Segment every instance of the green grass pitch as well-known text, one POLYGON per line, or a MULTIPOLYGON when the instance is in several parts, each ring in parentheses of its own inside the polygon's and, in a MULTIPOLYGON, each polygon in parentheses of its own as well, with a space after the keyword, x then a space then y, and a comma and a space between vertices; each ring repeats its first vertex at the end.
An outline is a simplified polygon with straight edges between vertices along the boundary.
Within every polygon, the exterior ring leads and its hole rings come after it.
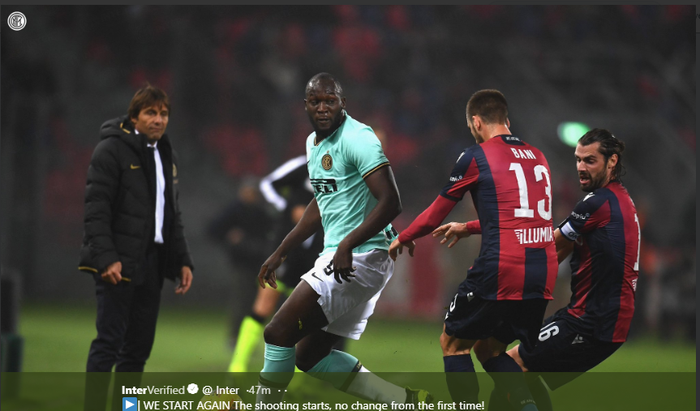
MULTIPOLYGON (((228 321, 226 310, 174 307, 162 307, 152 354, 146 366, 146 372, 225 372, 232 352, 227 343, 228 321)), ((84 369, 90 342, 95 336, 95 311, 93 306, 31 305, 22 306, 20 313, 19 332, 24 339, 23 372, 80 372, 84 369)), ((347 350, 361 360, 366 367, 375 372, 439 372, 444 369, 439 341, 442 325, 440 321, 431 322, 385 319, 374 315, 360 341, 348 341, 347 350)), ((680 342, 662 343, 656 340, 643 338, 629 341, 612 356, 592 371, 601 372, 696 372, 696 351, 694 345, 680 342)), ((250 371, 258 371, 262 366, 262 345, 254 356, 250 371)), ((477 371, 483 371, 476 360, 477 371)))

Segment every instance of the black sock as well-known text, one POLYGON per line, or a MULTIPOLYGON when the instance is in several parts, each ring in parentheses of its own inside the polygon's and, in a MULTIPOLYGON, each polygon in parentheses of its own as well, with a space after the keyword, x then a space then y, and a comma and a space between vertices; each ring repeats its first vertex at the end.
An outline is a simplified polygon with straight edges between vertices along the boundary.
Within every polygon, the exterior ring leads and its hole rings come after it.
POLYGON ((497 372, 512 372, 519 373, 523 371, 518 364, 509 355, 505 353, 501 353, 500 355, 495 357, 491 358, 482 364, 484 368, 488 373, 497 372))
POLYGON ((446 375, 447 386, 453 401, 458 402, 465 402, 474 403, 478 402, 479 385, 470 353, 463 355, 447 356, 443 357, 446 375))
POLYGON ((487 409, 490 411, 511 411, 512 409, 510 403, 508 402, 507 395, 494 389, 491 393, 487 409))
POLYGON ((506 394, 510 403, 516 410, 520 410, 525 406, 529 404, 534 404, 535 402, 526 384, 521 368, 510 356, 502 352, 499 356, 491 358, 482 364, 484 368, 494 380, 496 390, 506 394))
POLYGON ((538 374, 524 373, 525 380, 530 391, 537 405, 539 411, 554 411, 548 389, 540 378, 538 374))

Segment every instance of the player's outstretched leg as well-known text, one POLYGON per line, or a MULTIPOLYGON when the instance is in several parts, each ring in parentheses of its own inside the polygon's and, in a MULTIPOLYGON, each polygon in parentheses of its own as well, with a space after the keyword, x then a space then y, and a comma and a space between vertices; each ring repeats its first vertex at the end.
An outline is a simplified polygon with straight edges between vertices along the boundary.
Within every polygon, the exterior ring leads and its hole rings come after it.
POLYGON ((364 367, 358 359, 346 352, 332 349, 341 337, 320 330, 302 339, 297 346, 297 367, 314 377, 331 383, 335 388, 352 395, 370 401, 390 404, 391 402, 402 403, 432 402, 433 398, 427 391, 401 387, 382 379, 364 367))

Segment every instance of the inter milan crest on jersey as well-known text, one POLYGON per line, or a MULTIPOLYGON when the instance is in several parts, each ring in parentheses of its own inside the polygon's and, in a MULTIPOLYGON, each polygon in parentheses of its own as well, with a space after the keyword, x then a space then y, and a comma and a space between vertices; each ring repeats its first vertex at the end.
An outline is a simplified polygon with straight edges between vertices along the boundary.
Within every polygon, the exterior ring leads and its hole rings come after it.
POLYGON ((321 163, 323 168, 323 169, 327 171, 331 169, 332 167, 333 161, 331 156, 327 153, 322 157, 321 163))

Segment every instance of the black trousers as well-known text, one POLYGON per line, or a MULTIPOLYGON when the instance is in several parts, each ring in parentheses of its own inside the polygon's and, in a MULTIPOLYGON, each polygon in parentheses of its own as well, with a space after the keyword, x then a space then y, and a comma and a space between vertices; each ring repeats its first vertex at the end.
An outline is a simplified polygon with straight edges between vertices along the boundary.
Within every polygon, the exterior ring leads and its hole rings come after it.
POLYGON ((144 281, 140 284, 122 281, 115 285, 103 281, 99 274, 95 274, 97 305, 97 318, 96 322, 97 336, 91 343, 86 368, 85 410, 104 410, 112 368, 122 375, 115 375, 115 393, 121 390, 121 385, 138 385, 146 362, 150 355, 154 340, 163 282, 158 269, 164 253, 162 246, 153 244, 147 252, 147 263, 143 275, 144 281))

